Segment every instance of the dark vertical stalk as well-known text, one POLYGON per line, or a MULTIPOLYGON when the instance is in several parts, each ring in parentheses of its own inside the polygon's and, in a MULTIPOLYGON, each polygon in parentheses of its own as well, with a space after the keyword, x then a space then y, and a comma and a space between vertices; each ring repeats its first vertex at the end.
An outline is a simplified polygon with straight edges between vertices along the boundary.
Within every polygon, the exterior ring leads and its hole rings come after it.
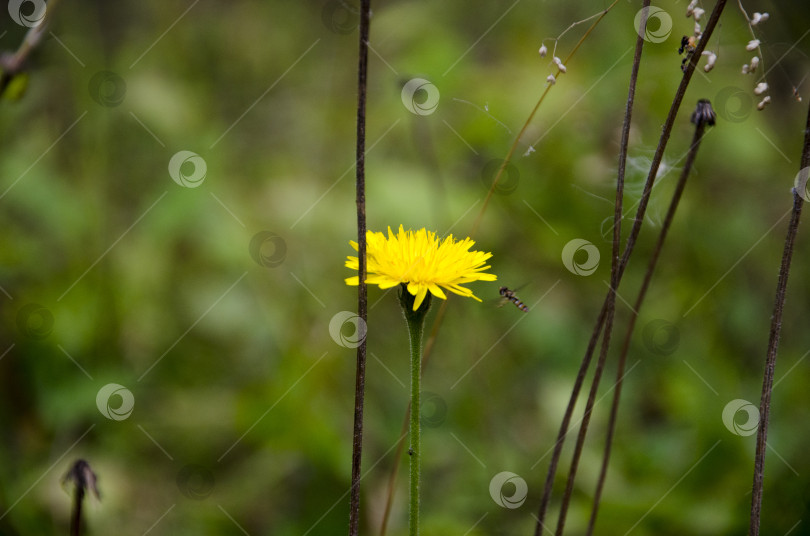
MULTIPOLYGON (((760 520, 763 492, 764 466, 774 374, 784 306, 791 261, 803 203, 803 197, 807 190, 806 184, 802 184, 803 192, 793 189, 793 209, 785 241, 778 280, 769 336, 760 406, 759 410, 760 416, 757 438, 752 491, 752 501, 749 531, 749 536, 758 536, 760 532, 760 520)), ((810 164, 810 108, 808 114, 800 167, 800 171, 806 179, 806 169, 810 164)))
MULTIPOLYGON (((358 65, 358 92, 356 146, 356 204, 357 210, 359 275, 358 296, 358 315, 367 326, 366 250, 365 173, 365 138, 368 46, 370 19, 370 0, 361 0, 360 15, 358 65)), ((359 531, 360 487, 363 429, 363 420, 366 354, 366 338, 364 337, 357 349, 353 438, 352 468, 349 522, 349 536, 357 536, 359 531)))
POLYGON ((88 463, 84 459, 79 459, 73 465, 63 478, 62 481, 63 485, 70 483, 74 486, 73 503, 71 511, 70 530, 70 536, 78 536, 82 533, 81 526, 83 502, 88 489, 92 491, 95 496, 99 499, 99 494, 96 482, 96 476, 88 463))
POLYGON ((647 267, 644 279, 633 307, 633 313, 629 321, 623 342, 617 368, 615 387, 608 425, 605 447, 602 464, 593 501, 592 511, 586 535, 589 536, 593 533, 609 462, 617 418, 618 410, 626 364, 626 359, 630 342, 638 316, 638 312, 642 305, 663 246, 686 184, 687 179, 693 166, 706 125, 714 125, 714 114, 708 101, 700 100, 692 119, 696 126, 692 142, 681 174, 671 201, 657 241, 647 267))
POLYGON ((619 260, 621 244, 621 222, 623 211, 623 194, 631 120, 643 46, 650 0, 644 0, 632 67, 628 93, 621 135, 614 213, 611 267, 611 283, 607 297, 604 317, 605 327, 602 345, 594 374, 593 384, 580 428, 580 432, 561 505, 556 532, 558 536, 563 532, 579 460, 590 418, 596 388, 601 378, 609 346, 615 310, 615 290, 619 283, 619 260))
MULTIPOLYGON (((685 67, 683 76, 664 124, 658 146, 653 156, 649 173, 639 203, 631 230, 626 242, 625 250, 619 263, 617 283, 608 294, 617 290, 641 229, 654 182, 680 106, 699 59, 718 22, 727 0, 718 0, 708 20, 702 37, 698 42, 695 52, 685 67)), ((608 296, 606 298, 596 322, 578 373, 556 440, 546 479, 537 519, 535 535, 540 536, 548 506, 555 476, 565 438, 579 393, 607 315, 608 296)))

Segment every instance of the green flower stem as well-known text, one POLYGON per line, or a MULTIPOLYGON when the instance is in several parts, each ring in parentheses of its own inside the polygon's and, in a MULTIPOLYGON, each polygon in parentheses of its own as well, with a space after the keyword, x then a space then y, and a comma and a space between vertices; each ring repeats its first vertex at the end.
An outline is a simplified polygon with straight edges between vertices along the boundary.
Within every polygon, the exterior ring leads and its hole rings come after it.
POLYGON ((409 536, 417 536, 419 532, 420 481, 421 461, 421 436, 420 414, 422 337, 425 318, 430 305, 431 295, 427 295, 416 311, 413 310, 414 298, 403 283, 400 293, 400 300, 408 328, 410 343, 411 373, 411 404, 409 433, 410 477, 409 524, 409 536))

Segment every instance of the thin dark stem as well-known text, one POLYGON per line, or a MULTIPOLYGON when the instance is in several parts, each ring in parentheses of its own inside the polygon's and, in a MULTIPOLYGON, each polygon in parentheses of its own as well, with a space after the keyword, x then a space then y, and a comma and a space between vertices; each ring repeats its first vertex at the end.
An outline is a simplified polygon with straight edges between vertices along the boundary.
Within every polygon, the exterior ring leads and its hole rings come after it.
POLYGON ((43 20, 37 25, 30 28, 27 32, 22 42, 17 50, 13 53, 0 53, 0 95, 1 97, 14 77, 26 70, 27 61, 31 53, 41 44, 43 36, 48 28, 53 12, 59 0, 52 0, 47 3, 45 14, 43 20))
POLYGON ((615 290, 619 283, 619 260, 621 244, 621 222, 623 211, 623 196, 627 154, 632 113, 644 41, 644 32, 650 0, 643 0, 642 15, 636 44, 621 135, 614 213, 611 265, 611 283, 606 303, 605 327, 602 345, 594 374, 592 387, 581 425, 574 455, 567 479, 566 487, 560 508, 556 533, 559 536, 563 534, 568 509, 581 453, 584 443, 584 436, 587 431, 598 384, 602 374, 610 341, 615 310, 615 290))
POLYGON ((692 168, 705 130, 706 122, 698 118, 690 150, 687 155, 685 163, 674 192, 660 233, 647 267, 643 282, 636 299, 623 342, 617 368, 616 379, 611 411, 609 419, 604 454, 593 502, 592 510, 586 535, 590 536, 593 532, 597 516, 611 452, 626 364, 626 360, 633 331, 638 317, 638 313, 643 303, 665 240, 681 198, 688 177, 692 168))
MULTIPOLYGON (((785 241, 779 274, 768 342, 762 392, 759 411, 760 415, 757 438, 752 493, 752 501, 749 531, 749 536, 758 536, 760 532, 760 520, 763 490, 765 454, 766 450, 771 400, 775 367, 788 279, 790 268, 803 202, 802 195, 807 191, 803 192, 793 191, 793 209, 785 241)), ((808 114, 801 160, 800 173, 806 173, 806 169, 810 164, 810 108, 808 114)))
MULTIPOLYGON (((713 31, 728 0, 718 0, 704 30, 703 37, 699 40, 695 51, 691 59, 687 64, 663 127, 661 136, 650 166, 650 170, 639 203, 631 230, 626 242, 625 250, 619 263, 617 281, 608 294, 617 290, 641 229, 654 182, 680 106, 699 59, 713 31)), ((555 443, 538 514, 535 535, 540 536, 547 511, 552 489, 564 442, 577 399, 599 337, 603 328, 607 314, 608 297, 606 297, 599 315, 575 381, 555 443)))
MULTIPOLYGON (((356 160, 356 201, 357 211, 359 274, 358 297, 358 315, 367 326, 366 246, 365 179, 365 136, 368 48, 370 17, 370 0, 361 0, 358 63, 358 86, 356 160)), ((362 449, 364 396, 366 359, 366 338, 364 337, 357 349, 352 465, 349 523, 349 536, 358 536, 359 530, 360 486, 362 449)))
POLYGON ((79 536, 81 531, 81 527, 82 505, 85 494, 84 488, 77 485, 74 491, 73 504, 70 525, 70 536, 79 536))

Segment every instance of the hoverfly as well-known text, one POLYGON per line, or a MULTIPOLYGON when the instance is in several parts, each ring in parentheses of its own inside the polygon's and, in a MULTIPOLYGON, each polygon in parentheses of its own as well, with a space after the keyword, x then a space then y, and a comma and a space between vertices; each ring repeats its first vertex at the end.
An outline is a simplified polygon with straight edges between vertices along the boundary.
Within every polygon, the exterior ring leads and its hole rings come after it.
POLYGON ((508 300, 515 304, 517 308, 524 312, 529 312, 529 308, 516 296, 515 291, 511 290, 503 285, 499 290, 499 294, 504 297, 504 301, 508 300))

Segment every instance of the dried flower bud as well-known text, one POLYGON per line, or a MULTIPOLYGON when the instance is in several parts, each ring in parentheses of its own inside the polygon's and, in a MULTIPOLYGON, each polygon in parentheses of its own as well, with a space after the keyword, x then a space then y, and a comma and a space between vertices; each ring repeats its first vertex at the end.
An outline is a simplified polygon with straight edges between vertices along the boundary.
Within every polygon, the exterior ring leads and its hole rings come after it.
POLYGON ((553 58, 553 62, 558 68, 562 73, 566 73, 566 68, 563 64, 559 57, 554 56, 553 58))
POLYGON ((766 96, 757 104, 757 108, 760 112, 761 111, 771 102, 771 98, 770 96, 766 96))
POLYGON ((554 85, 556 82, 556 78, 551 74, 549 74, 546 80, 550 85, 554 85))
POLYGON ((698 102, 696 107, 690 118, 690 120, 693 124, 698 125, 702 124, 711 126, 715 125, 716 115, 709 100, 705 99, 700 99, 698 102))
POLYGON ((761 82, 755 87, 754 92, 756 95, 760 95, 764 93, 768 90, 768 84, 764 82, 761 82))
POLYGON ((710 51, 703 51, 701 55, 707 56, 707 61, 703 71, 707 72, 711 71, 713 68, 717 58, 716 54, 710 51))
POLYGON ((758 39, 754 39, 750 41, 749 41, 746 47, 746 50, 751 51, 752 51, 758 48, 760 44, 760 40, 758 39))
POLYGON ((539 49, 539 53, 541 57, 545 57, 548 51, 547 47, 545 45, 541 45, 541 46, 539 49))
POLYGON ((760 61, 758 56, 754 56, 751 60, 750 64, 750 68, 749 72, 754 73, 757 68, 759 64, 760 61))
POLYGON ((693 14, 695 21, 698 21, 702 17, 705 12, 705 10, 701 8, 697 7, 693 9, 693 14))

